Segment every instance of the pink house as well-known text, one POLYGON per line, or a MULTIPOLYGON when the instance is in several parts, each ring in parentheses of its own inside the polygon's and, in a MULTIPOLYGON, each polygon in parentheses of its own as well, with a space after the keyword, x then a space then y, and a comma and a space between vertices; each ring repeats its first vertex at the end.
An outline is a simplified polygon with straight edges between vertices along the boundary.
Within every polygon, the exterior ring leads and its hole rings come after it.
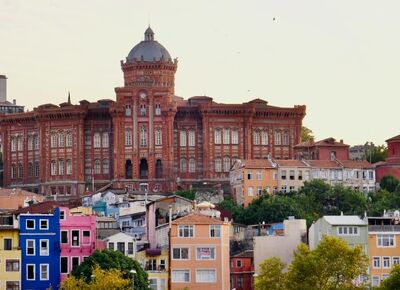
POLYGON ((61 255, 60 260, 61 282, 66 278, 73 268, 80 264, 84 259, 92 254, 96 249, 96 216, 92 215, 71 215, 69 209, 65 207, 60 207, 60 243, 61 255))

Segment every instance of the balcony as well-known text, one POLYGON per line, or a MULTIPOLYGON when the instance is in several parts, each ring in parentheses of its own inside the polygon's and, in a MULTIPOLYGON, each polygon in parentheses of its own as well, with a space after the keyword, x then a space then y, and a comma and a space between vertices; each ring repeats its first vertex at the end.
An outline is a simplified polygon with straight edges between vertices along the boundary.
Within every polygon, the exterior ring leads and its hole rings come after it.
POLYGON ((400 225, 368 225, 368 231, 371 232, 400 232, 400 225))

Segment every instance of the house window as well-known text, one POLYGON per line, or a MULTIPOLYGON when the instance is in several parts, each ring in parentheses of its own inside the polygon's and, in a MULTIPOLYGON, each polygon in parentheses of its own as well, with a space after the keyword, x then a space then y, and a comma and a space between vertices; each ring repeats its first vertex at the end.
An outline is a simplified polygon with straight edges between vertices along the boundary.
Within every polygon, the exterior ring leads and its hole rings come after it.
POLYGON ((52 160, 51 163, 51 175, 57 175, 57 162, 54 160, 52 160))
POLYGON ((40 229, 43 230, 47 230, 48 228, 48 220, 46 219, 41 219, 40 222, 40 229))
POLYGON ((281 178, 282 180, 286 180, 286 170, 282 170, 281 173, 281 178))
POLYGON ((263 193, 262 187, 257 187, 257 196, 261 196, 263 193))
POLYGON ((40 163, 36 161, 35 164, 34 171, 35 169, 35 177, 39 177, 40 171, 39 164, 40 163))
POLYGON ((144 116, 142 117, 146 116, 146 105, 142 104, 141 106, 140 104, 140 116, 144 116))
POLYGON ((249 170, 247 174, 247 176, 248 180, 252 180, 253 178, 253 174, 252 170, 249 170))
POLYGON ((67 175, 71 175, 72 173, 72 164, 71 160, 67 160, 66 163, 66 173, 67 175))
POLYGON ((65 142, 64 135, 61 131, 59 134, 58 132, 58 147, 63 147, 65 146, 65 142))
POLYGON ((16 150, 20 151, 23 151, 23 137, 21 136, 20 135, 17 139, 17 145, 18 149, 16 150))
POLYGON ((67 132, 66 135, 66 147, 72 147, 72 136, 71 132, 67 132))
POLYGON ((287 146, 288 144, 289 146, 289 135, 286 131, 283 135, 283 145, 287 146))
POLYGON ((108 245, 108 249, 110 250, 114 250, 114 242, 109 242, 108 245))
POLYGON ((102 147, 104 148, 108 148, 109 146, 109 136, 107 132, 103 132, 102 137, 102 147))
POLYGON ((394 247, 395 245, 395 243, 394 234, 378 234, 377 237, 377 241, 378 245, 376 246, 381 247, 394 247))
POLYGON ((190 282, 190 270, 172 270, 172 282, 177 283, 186 283, 190 282))
POLYGON ((95 133, 94 136, 94 148, 100 148, 101 146, 101 142, 100 133, 95 133))
POLYGON ((287 189, 287 187, 286 186, 282 186, 281 188, 281 192, 286 193, 287 189))
POLYGON ((224 167, 224 172, 229 172, 230 170, 230 166, 231 166, 230 162, 230 158, 227 156, 226 155, 223 159, 224 167))
POLYGON ((230 130, 228 129, 223 129, 223 144, 230 144, 230 130))
POLYGON ((359 233, 358 227, 354 226, 339 226, 337 229, 338 236, 339 235, 358 235, 358 231, 359 233))
POLYGON ((189 248, 173 248, 173 259, 176 260, 188 260, 189 258, 189 248))
POLYGON ((61 231, 61 243, 64 244, 68 243, 68 231, 61 231))
POLYGON ((142 126, 140 134, 140 143, 141 147, 146 147, 147 145, 147 131, 145 126, 142 126))
POLYGON ((125 116, 131 116, 132 110, 131 109, 131 105, 126 105, 125 108, 125 116))
POLYGON ((51 146, 52 148, 56 148, 58 143, 57 136, 57 134, 53 133, 51 136, 51 146))
POLYGON ((35 220, 29 219, 27 219, 26 222, 26 229, 35 229, 35 220))
POLYGON ((71 232, 72 242, 72 246, 78 246, 80 245, 79 234, 79 230, 72 230, 71 232))
POLYGON ((128 242, 128 255, 133 255, 134 253, 134 243, 132 242, 128 242))
POLYGON ((11 179, 16 179, 16 170, 17 172, 16 167, 16 166, 17 165, 13 164, 11 166, 11 179))
POLYGON ((166 260, 162 259, 160 261, 159 267, 160 271, 164 271, 166 268, 166 260))
POLYGON ((157 287, 157 279, 149 279, 149 285, 150 289, 155 290, 159 289, 157 287))
POLYGON ((162 130, 159 128, 158 127, 155 131, 155 145, 162 145, 162 130))
POLYGON ((11 151, 14 152, 16 151, 16 146, 17 148, 16 143, 16 139, 14 136, 11 140, 11 151))
POLYGON ((44 281, 49 280, 49 264, 40 264, 40 280, 44 281))
POLYGON ((195 145, 195 131, 193 130, 189 130, 188 135, 188 139, 189 147, 194 147, 195 145))
POLYGON ((179 233, 179 237, 194 237, 194 226, 192 225, 179 225, 178 228, 179 233))
POLYGON ((156 104, 155 107, 155 114, 156 116, 160 116, 161 114, 161 105, 160 104, 156 104))
POLYGON ((392 261, 393 266, 400 264, 400 257, 396 256, 392 258, 393 262, 392 261))
POLYGON ((382 257, 382 268, 390 268, 391 264, 390 266, 390 257, 382 257))
POLYGON ((59 162, 59 175, 64 175, 64 160, 60 159, 59 162))
POLYGON ((12 250, 12 239, 10 238, 4 238, 4 250, 12 250))
POLYGON ((215 172, 221 172, 222 170, 222 162, 221 158, 216 158, 215 161, 215 172))
POLYGON ((279 132, 275 132, 275 145, 281 145, 281 133, 279 132))
POLYGON ((6 290, 20 290, 20 282, 18 281, 6 281, 6 290))
POLYGON ((253 144, 256 145, 260 145, 260 133, 257 129, 257 131, 254 131, 253 134, 253 144))
POLYGON ((45 239, 41 239, 40 242, 40 256, 48 256, 49 254, 49 240, 45 239))
POLYGON ((266 131, 262 131, 261 134, 261 144, 264 145, 268 145, 268 132, 266 131))
POLYGON ((289 172, 290 176, 290 180, 294 180, 295 178, 295 171, 294 170, 290 170, 289 172))
POLYGON ((26 267, 26 274, 27 280, 35 280, 35 264, 27 264, 26 267))
POLYGON ((96 174, 100 174, 101 172, 101 161, 98 159, 97 158, 94 162, 94 173, 96 174))
POLYGON ((256 173, 256 179, 258 180, 262 180, 262 174, 261 170, 257 170, 256 173))
POLYGON ((253 187, 248 187, 248 196, 253 196, 254 192, 253 194, 253 187))
POLYGON ((28 164, 28 175, 29 177, 33 177, 34 172, 33 169, 33 164, 34 163, 30 162, 28 164))
POLYGON ((18 272, 20 267, 20 263, 19 260, 13 259, 9 259, 11 260, 6 260, 6 272, 18 272))
POLYGON ((214 140, 215 144, 221 144, 221 129, 217 129, 219 128, 215 129, 214 136, 214 140))
POLYGON ((61 257, 60 264, 61 262, 60 268, 61 266, 61 273, 68 273, 68 257, 61 257))
POLYGON ((212 269, 197 269, 196 272, 196 282, 201 283, 215 283, 216 281, 216 270, 212 269))
POLYGON ((181 147, 185 147, 187 143, 186 142, 186 132, 185 130, 181 130, 180 133, 180 145, 181 147))
POLYGON ((18 178, 23 178, 23 167, 22 163, 18 163, 18 178))
POLYGON ((150 259, 146 261, 146 265, 145 270, 154 271, 158 270, 157 269, 156 264, 156 259, 150 259))
POLYGON ((26 252, 28 256, 32 256, 35 255, 35 240, 31 239, 27 239, 26 242, 26 252))
POLYGON ((90 231, 83 231, 83 237, 90 238, 90 231))
POLYGON ((372 276, 372 286, 374 287, 379 286, 380 282, 380 277, 378 276, 372 276))
POLYGON ((301 169, 299 172, 298 170, 298 180, 302 180, 303 178, 301 169))
POLYGON ((108 159, 104 159, 103 162, 103 174, 109 174, 109 163, 108 159))
POLYGON ((214 260, 215 258, 215 248, 213 247, 197 247, 196 252, 196 259, 199 260, 214 260))
POLYGON ((32 150, 33 148, 33 136, 29 135, 31 136, 28 136, 28 150, 32 150))
POLYGON ((210 237, 219 237, 217 238, 221 237, 221 226, 219 225, 210 225, 210 237))
POLYGON ((125 243, 123 242, 117 242, 117 250, 121 252, 121 253, 125 255, 125 243))
POLYGON ((242 266, 242 260, 241 259, 237 259, 236 262, 236 266, 237 268, 241 268, 242 266))
POLYGON ((79 257, 72 257, 72 270, 74 270, 79 264, 79 257))
POLYGON ((233 129, 231 132, 231 143, 235 145, 238 144, 238 131, 237 129, 233 129))
POLYGON ((125 132, 125 146, 131 146, 132 144, 132 133, 130 129, 126 129, 125 132))
POLYGON ((242 288, 243 286, 243 276, 237 276, 237 286, 238 288, 242 288))
POLYGON ((187 163, 185 158, 181 158, 180 163, 180 171, 182 172, 186 172, 187 170, 187 163))
POLYGON ((196 160, 192 158, 190 159, 189 160, 189 171, 190 173, 194 173, 196 170, 195 161, 196 160))

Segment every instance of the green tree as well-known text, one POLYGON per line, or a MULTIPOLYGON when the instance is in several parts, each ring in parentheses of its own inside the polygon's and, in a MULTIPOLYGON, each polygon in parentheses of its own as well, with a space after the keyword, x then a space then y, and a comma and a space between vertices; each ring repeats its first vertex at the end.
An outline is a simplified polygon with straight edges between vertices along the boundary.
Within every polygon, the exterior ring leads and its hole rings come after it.
POLYGON ((116 269, 121 271, 123 279, 131 280, 134 279, 134 290, 145 290, 149 289, 148 276, 146 272, 142 268, 138 262, 124 255, 118 251, 113 251, 106 249, 104 250, 97 250, 82 263, 74 269, 71 273, 76 279, 83 278, 85 282, 90 283, 94 267, 97 265, 104 270, 116 269), (134 269, 137 273, 133 275, 130 271, 134 269))
POLYGON ((260 264, 259 275, 256 277, 254 286, 256 290, 280 290, 285 289, 286 285, 286 273, 283 272, 285 265, 278 257, 272 257, 274 258, 267 259, 260 264))
POLYGON ((364 146, 364 154, 363 158, 372 164, 377 162, 386 160, 388 154, 388 150, 386 146, 382 145, 377 146, 375 145, 371 142, 367 142, 364 146))
POLYGON ((399 180, 395 178, 396 177, 389 175, 385 175, 387 176, 383 176, 380 182, 380 188, 381 188, 390 192, 395 192, 396 189, 399 184, 399 180))
POLYGON ((308 141, 314 138, 313 131, 310 129, 304 126, 302 126, 301 129, 301 141, 303 142, 308 141))
POLYGON ((289 267, 287 283, 287 289, 292 290, 304 290, 313 289, 317 290, 344 289, 363 289, 363 285, 356 285, 355 281, 361 275, 366 274, 368 265, 368 258, 365 254, 361 246, 357 246, 353 248, 349 246, 344 240, 325 235, 315 250, 310 250, 306 245, 301 244, 296 252, 292 263, 289 267))
POLYGON ((400 265, 397 265, 392 268, 392 269, 389 277, 384 280, 379 288, 376 289, 383 290, 396 290, 400 289, 400 265))
POLYGON ((196 196, 196 195, 195 191, 191 190, 178 190, 180 191, 176 191, 175 194, 180 196, 191 200, 195 200, 196 196))

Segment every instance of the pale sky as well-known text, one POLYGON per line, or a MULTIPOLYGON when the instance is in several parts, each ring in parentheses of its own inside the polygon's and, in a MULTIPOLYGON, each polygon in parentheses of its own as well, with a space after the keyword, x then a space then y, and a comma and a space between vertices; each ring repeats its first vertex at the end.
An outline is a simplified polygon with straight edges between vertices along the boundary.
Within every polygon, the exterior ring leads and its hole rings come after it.
POLYGON ((0 73, 8 76, 8 100, 17 99, 17 104, 25 105, 28 110, 45 103, 59 104, 65 101, 70 90, 73 104, 83 99, 94 101, 106 98, 115 100, 114 87, 122 86, 123 82, 120 60, 125 59, 132 47, 143 39, 143 34, 149 23, 154 31, 156 39, 167 48, 171 55, 179 60, 175 90, 176 94, 185 98, 197 95, 207 95, 222 103, 243 103, 255 98, 263 98, 274 106, 308 105, 304 125, 312 129, 317 139, 332 137, 353 145, 370 141, 383 145, 384 140, 399 134, 400 84, 399 78, 400 62, 400 1, 337 0, 293 1, 278 0, 242 1, 227 0, 195 1, 181 0, 139 1, 127 0, 123 1, 39 0, 32 1, 0 0, 0 73))

